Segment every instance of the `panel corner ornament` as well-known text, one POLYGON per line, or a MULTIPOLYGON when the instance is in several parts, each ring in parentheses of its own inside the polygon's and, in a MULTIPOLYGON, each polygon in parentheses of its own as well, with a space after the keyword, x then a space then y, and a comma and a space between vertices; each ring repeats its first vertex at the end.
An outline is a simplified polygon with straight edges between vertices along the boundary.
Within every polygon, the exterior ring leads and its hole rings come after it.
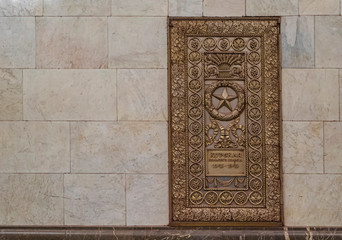
POLYGON ((172 225, 210 225, 214 224, 229 225, 280 225, 282 220, 281 214, 280 139, 279 31, 278 18, 169 18, 169 88, 170 182, 170 215, 172 225))

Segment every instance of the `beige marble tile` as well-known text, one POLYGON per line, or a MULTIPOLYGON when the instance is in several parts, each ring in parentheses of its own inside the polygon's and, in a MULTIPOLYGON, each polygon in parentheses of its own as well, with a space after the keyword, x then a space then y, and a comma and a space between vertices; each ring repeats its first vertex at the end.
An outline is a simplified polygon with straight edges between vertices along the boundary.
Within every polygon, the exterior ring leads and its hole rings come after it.
POLYGON ((338 15, 339 13, 339 1, 341 0, 323 0, 325 1, 319 0, 299 0, 299 14, 302 15, 338 15))
POLYGON ((35 68, 35 26, 34 17, 27 17, 23 18, 17 17, 0 17, 0 51, 1 55, 0 60, 0 68, 35 68))
POLYGON ((23 120, 22 103, 22 99, 23 95, 22 90, 22 70, 16 69, 0 69, 0 120, 23 120))
POLYGON ((125 225, 125 175, 113 174, 66 174, 64 177, 64 197, 65 219, 65 225, 125 225))
POLYGON ((107 18, 93 17, 73 17, 59 18, 44 17, 36 19, 36 40, 37 44, 36 51, 37 68, 107 68, 108 64, 107 42, 107 18))
POLYGON ((315 19, 315 55, 316 67, 335 68, 342 68, 342 49, 340 46, 342 39, 342 16, 316 16, 315 19))
POLYGON ((112 3, 112 16, 167 16, 168 14, 168 0, 142 0, 138 1, 134 0, 113 0, 112 3))
POLYGON ((111 0, 95 0, 97 1, 91 0, 44 0, 44 16, 111 16, 111 0))
POLYGON ((245 0, 204 0, 203 5, 203 15, 206 16, 244 16, 245 14, 245 0))
POLYGON ((114 17, 109 19, 109 68, 166 68, 167 64, 167 23, 166 18, 160 17, 114 17))
POLYGON ((342 173, 342 122, 325 122, 324 125, 324 154, 325 172, 328 173, 342 173))
POLYGON ((204 0, 169 0, 169 16, 202 16, 202 1, 204 0))
POLYGON ((118 98, 118 120, 167 120, 167 69, 119 69, 117 76, 118 98))
POLYGON ((53 173, 70 172, 70 167, 69 133, 69 123, 63 122, 20 122, 10 121, 12 122, 0 121, 0 172, 11 173, 53 173))
POLYGON ((311 174, 284 174, 284 222, 286 226, 340 226, 342 219, 342 200, 341 202, 342 194, 342 175, 311 174))
POLYGON ((127 221, 127 225, 168 225, 168 174, 151 175, 153 174, 127 174, 126 177, 127 221))
POLYGON ((246 8, 247 16, 277 16, 294 15, 298 15, 298 0, 246 0, 246 8))
POLYGON ((323 173, 323 122, 283 122, 283 169, 284 173, 323 173))
POLYGON ((299 67, 314 67, 314 16, 303 16, 299 17, 293 16, 295 17, 283 17, 281 22, 282 44, 282 66, 287 68, 292 67, 298 68, 299 67))
POLYGON ((0 174, 0 225, 63 225, 63 176, 55 174, 0 174))
POLYGON ((338 71, 333 69, 326 70, 322 69, 283 69, 282 74, 282 95, 283 117, 284 120, 339 120, 339 104, 338 81, 338 71))
POLYGON ((43 5, 43 0, 22 0, 18 1, 12 0, 1 0, 0 3, 0 16, 40 16, 42 15, 43 5))
POLYGON ((168 156, 167 147, 167 124, 163 122, 121 122, 117 123, 101 122, 76 122, 71 124, 71 148, 72 172, 77 173, 167 173, 168 156))
POLYGON ((54 69, 41 69, 39 70, 24 70, 24 84, 23 88, 24 108, 24 119, 27 120, 116 120, 116 70, 107 70, 85 69, 81 70, 71 69, 58 70, 54 69))

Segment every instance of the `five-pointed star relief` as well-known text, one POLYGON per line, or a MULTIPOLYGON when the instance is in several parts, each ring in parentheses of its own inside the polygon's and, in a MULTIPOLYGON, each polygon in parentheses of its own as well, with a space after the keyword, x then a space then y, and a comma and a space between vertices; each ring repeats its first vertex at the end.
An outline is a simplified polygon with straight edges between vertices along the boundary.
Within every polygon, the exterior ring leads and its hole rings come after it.
POLYGON ((218 110, 225 106, 231 111, 233 111, 231 104, 231 100, 232 101, 237 98, 237 95, 229 95, 227 89, 227 87, 225 87, 221 95, 213 94, 213 96, 219 100, 219 102, 216 108, 218 110))

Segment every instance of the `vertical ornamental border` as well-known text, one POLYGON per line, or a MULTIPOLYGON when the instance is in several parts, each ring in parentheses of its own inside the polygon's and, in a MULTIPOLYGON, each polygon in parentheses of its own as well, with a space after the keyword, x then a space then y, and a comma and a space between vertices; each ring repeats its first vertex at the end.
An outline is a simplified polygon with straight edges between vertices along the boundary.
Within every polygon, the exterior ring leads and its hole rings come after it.
MULTIPOLYGON (((169 127, 169 184, 170 206, 170 225, 179 226, 211 226, 216 225, 239 226, 249 225, 253 226, 278 226, 282 224, 281 166, 280 162, 281 150, 281 138, 280 59, 280 18, 276 17, 215 18, 180 18, 175 17, 169 18, 168 27, 168 61, 169 127), (234 38, 246 39, 251 36, 262 40, 261 45, 261 87, 262 131, 260 135, 262 139, 262 174, 263 185, 262 190, 248 193, 248 197, 241 206, 233 205, 215 204, 224 202, 217 198, 214 205, 199 204, 207 202, 205 196, 211 199, 223 196, 232 196, 231 204, 235 202, 239 194, 243 195, 241 191, 224 192, 215 189, 210 191, 202 187, 201 191, 191 191, 189 175, 189 147, 195 144, 189 140, 189 123, 189 119, 198 114, 204 115, 204 100, 199 98, 202 112, 194 111, 189 105, 189 92, 193 91, 189 85, 189 74, 193 74, 189 69, 188 43, 189 37, 210 38, 218 37, 223 38, 234 38), (254 206, 252 201, 256 202, 256 197, 260 198, 260 202, 254 206)), ((195 74, 204 74, 204 69, 195 67, 201 71, 195 71, 195 74)), ((198 151, 204 143, 204 136, 199 144, 198 151)), ((204 88, 204 79, 200 86, 193 87, 204 88)), ((204 61, 203 53, 198 61, 204 61)), ((246 142, 248 150, 248 136, 246 142)), ((247 169, 248 175, 251 170, 247 169)))

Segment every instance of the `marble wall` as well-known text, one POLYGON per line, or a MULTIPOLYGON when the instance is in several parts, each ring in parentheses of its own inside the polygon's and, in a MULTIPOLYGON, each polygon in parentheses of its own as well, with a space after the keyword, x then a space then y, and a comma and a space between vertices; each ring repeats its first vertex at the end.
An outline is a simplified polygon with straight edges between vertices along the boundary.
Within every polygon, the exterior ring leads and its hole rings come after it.
POLYGON ((342 22, 341 0, 60 0, 0 0, 0 225, 164 225, 168 224, 167 73, 167 16, 281 16, 282 23, 283 147, 284 220, 286 226, 336 226, 342 223, 342 86, 342 22))

